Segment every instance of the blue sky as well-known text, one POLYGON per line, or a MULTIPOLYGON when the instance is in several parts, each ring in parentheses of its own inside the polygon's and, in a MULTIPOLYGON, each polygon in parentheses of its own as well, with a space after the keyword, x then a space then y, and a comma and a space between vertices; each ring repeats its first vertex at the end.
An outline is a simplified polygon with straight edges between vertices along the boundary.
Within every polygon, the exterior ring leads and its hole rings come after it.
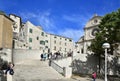
POLYGON ((101 16, 103 16, 108 13, 112 13, 110 12, 115 11, 119 8, 120 8, 120 0, 0 0, 0 9, 8 14, 15 14, 21 17, 23 22, 29 21, 28 20, 32 22, 33 24, 42 26, 43 30, 49 33, 60 35, 71 38, 73 38, 74 41, 77 41, 83 34, 84 36, 84 31, 83 29, 88 20, 95 14, 97 14, 101 16))

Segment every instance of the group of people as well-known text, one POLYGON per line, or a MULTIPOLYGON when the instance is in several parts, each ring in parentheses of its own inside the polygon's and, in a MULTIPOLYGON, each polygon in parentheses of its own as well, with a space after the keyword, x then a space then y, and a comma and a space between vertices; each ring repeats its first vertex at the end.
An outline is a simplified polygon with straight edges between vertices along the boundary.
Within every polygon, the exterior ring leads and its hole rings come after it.
POLYGON ((72 56, 73 52, 70 52, 66 54, 60 53, 59 51, 57 52, 53 53, 55 54, 49 53, 43 53, 40 55, 41 61, 44 61, 48 59, 54 59, 54 60, 65 57, 69 57, 72 56))
POLYGON ((51 58, 52 55, 51 54, 43 53, 39 56, 41 57, 41 61, 44 61, 51 58))

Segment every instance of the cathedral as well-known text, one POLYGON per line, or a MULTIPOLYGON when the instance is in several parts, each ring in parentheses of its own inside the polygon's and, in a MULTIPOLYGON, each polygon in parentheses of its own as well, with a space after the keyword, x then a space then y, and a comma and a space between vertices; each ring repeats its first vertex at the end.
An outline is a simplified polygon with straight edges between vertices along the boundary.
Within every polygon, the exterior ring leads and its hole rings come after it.
POLYGON ((89 45, 90 47, 91 41, 91 40, 95 38, 95 34, 100 31, 99 30, 98 26, 100 23, 102 17, 97 15, 96 13, 86 24, 84 28, 84 36, 83 36, 76 42, 77 48, 77 52, 81 54, 91 54, 92 52, 87 49, 88 47, 89 45))

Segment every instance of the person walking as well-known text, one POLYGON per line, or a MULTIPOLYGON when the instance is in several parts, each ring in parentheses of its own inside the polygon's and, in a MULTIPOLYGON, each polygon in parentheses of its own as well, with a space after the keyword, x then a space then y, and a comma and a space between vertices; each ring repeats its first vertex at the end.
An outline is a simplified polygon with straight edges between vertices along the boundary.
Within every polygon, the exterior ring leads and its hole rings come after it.
POLYGON ((43 53, 39 56, 41 56, 41 61, 43 61, 43 53))
POLYGON ((93 81, 97 80, 96 79, 96 72, 94 72, 93 71, 92 76, 93 81))
POLYGON ((14 69, 13 71, 14 64, 10 62, 9 62, 8 66, 5 72, 5 75, 7 75, 8 70, 9 72, 9 74, 12 75, 14 74, 14 69))

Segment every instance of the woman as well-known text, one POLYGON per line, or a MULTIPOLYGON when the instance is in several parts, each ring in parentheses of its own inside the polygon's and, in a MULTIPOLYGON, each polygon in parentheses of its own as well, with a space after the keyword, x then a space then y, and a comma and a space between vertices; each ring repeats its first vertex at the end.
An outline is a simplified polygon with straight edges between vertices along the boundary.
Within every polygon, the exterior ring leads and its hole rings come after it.
POLYGON ((96 77, 96 72, 93 72, 92 75, 93 81, 95 81, 96 77))

